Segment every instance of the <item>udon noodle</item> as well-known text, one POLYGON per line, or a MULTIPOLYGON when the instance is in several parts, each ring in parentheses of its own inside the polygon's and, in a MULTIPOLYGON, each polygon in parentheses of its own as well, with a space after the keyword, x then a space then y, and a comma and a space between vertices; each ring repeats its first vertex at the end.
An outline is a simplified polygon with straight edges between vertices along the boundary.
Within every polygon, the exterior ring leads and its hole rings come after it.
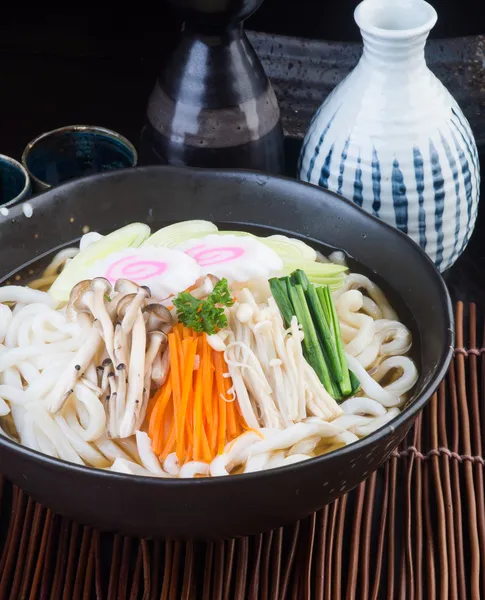
MULTIPOLYGON (((419 376, 410 354, 412 336, 390 305, 382 290, 365 276, 345 270, 341 254, 323 258, 295 241, 307 255, 296 258, 281 246, 264 246, 261 238, 227 236, 226 246, 210 245, 216 234, 197 233, 166 245, 159 257, 160 244, 128 245, 90 260, 90 269, 81 269, 72 286, 61 280, 77 259, 108 239, 95 235, 78 247, 60 251, 38 279, 25 286, 9 285, 0 289, 0 433, 36 451, 77 464, 129 474, 162 477, 203 477, 252 472, 293 464, 342 447, 374 432, 399 414, 419 376), (288 317, 267 281, 276 275, 284 277, 300 263, 313 273, 314 289, 328 286, 339 324, 333 328, 336 356, 344 356, 343 370, 351 374, 352 392, 335 394, 337 375, 332 376, 331 359, 323 369, 334 383, 329 387, 313 362, 308 330, 295 314, 288 317), (222 321, 213 330, 192 328, 177 304, 178 293, 189 294, 195 317, 203 312, 220 282, 228 282, 229 301, 219 299, 213 305, 222 321), (226 252, 229 242, 248 258, 222 267, 221 253, 226 252), (171 276, 146 274, 147 265, 168 264, 174 260, 171 276), (116 279, 105 276, 123 263, 126 268, 116 279), (126 271, 127 262, 138 256, 137 268, 126 271), (201 239, 211 252, 200 255, 201 239), (68 292, 63 300, 58 294, 64 284, 68 292), (181 263, 188 256, 197 268, 181 263), (192 238, 200 244, 186 248, 192 238), (343 351, 338 355, 340 339, 343 351)), ((326 325, 332 330, 331 311, 326 325)), ((316 321, 313 309, 307 313, 316 321)))

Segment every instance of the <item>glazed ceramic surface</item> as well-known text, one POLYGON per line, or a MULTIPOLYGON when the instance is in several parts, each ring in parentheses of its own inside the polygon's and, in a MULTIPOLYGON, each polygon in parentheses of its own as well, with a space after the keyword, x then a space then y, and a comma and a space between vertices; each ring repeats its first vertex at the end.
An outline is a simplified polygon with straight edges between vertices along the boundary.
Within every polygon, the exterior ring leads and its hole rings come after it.
POLYGON ((66 181, 96 173, 136 166, 138 158, 136 149, 127 139, 115 132, 101 127, 81 125, 73 125, 64 127, 44 133, 27 144, 22 157, 23 166, 28 170, 37 191, 43 191, 66 181))
POLYGON ((224 228, 297 235, 325 253, 336 247, 349 251, 351 269, 368 275, 383 287, 401 318, 412 331, 420 376, 409 404, 395 419, 367 437, 333 453, 278 469, 235 476, 185 480, 135 477, 71 464, 32 451, 0 436, 0 471, 46 506, 63 515, 106 529, 144 537, 197 538, 219 538, 258 533, 304 517, 352 489, 371 474, 390 454, 407 432, 443 377, 451 359, 453 344, 451 305, 445 285, 429 258, 406 236, 332 193, 291 180, 252 173, 164 167, 151 167, 117 171, 71 182, 32 199, 33 215, 28 220, 17 206, 6 219, 0 216, 0 278, 5 278, 21 265, 45 255, 60 244, 65 245, 80 237, 85 226, 104 234, 135 220, 148 223, 153 229, 185 219, 211 219, 224 228))
POLYGON ((356 8, 355 19, 361 30, 364 43, 363 55, 357 67, 330 95, 315 115, 306 136, 299 162, 299 177, 303 180, 342 194, 359 206, 411 236, 429 255, 441 272, 450 267, 465 249, 474 227, 477 214, 480 178, 477 148, 469 124, 454 99, 426 65, 424 51, 426 40, 437 19, 436 11, 424 0, 365 0, 356 8))
POLYGON ((31 194, 31 187, 29 174, 25 168, 18 162, 12 158, 4 155, 0 155, 0 207, 5 209, 28 198, 31 194))
POLYGON ((272 87, 256 54, 243 29, 243 20, 258 8, 263 0, 225 0, 215 3, 210 0, 173 0, 174 4, 182 11, 186 20, 179 44, 163 66, 148 103, 146 125, 141 136, 140 155, 142 164, 167 164, 171 165, 222 168, 248 168, 278 174, 284 170, 283 136, 279 107, 272 87))

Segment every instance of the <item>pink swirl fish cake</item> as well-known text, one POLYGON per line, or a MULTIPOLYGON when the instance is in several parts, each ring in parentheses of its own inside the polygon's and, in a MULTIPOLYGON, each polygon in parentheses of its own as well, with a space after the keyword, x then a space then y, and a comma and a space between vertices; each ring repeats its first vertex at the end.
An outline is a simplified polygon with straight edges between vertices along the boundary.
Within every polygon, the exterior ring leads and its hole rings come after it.
POLYGON ((211 274, 219 278, 225 278, 230 282, 244 282, 256 278, 269 278, 280 273, 283 268, 283 262, 276 252, 252 237, 243 237, 230 234, 226 235, 210 235, 200 238, 192 239, 177 247, 177 250, 182 250, 197 262, 203 274, 211 274))
POLYGON ((175 295, 193 285, 201 275, 202 271, 196 260, 186 253, 166 248, 152 247, 142 247, 140 248, 132 248, 116 252, 95 263, 90 272, 90 277, 104 277, 113 284, 119 279, 128 279, 140 285, 145 285, 149 287, 153 296, 160 299, 164 299, 171 295, 175 295))

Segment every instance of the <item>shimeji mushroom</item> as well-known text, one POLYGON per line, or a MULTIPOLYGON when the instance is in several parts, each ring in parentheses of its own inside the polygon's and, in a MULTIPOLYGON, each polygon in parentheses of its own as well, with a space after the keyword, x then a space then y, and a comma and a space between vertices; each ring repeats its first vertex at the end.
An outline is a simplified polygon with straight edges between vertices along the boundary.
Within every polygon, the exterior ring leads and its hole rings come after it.
POLYGON ((99 322, 102 328, 106 349, 109 357, 114 361, 113 340, 114 334, 113 323, 105 305, 106 298, 112 292, 112 287, 108 280, 104 278, 99 277, 92 280, 92 289, 94 298, 93 305, 93 315, 99 322))
MULTIPOLYGON (((120 280, 115 285, 115 290, 126 294, 117 305, 117 316, 120 321, 116 326, 116 346, 118 350, 120 359, 117 364, 118 386, 117 392, 120 393, 120 387, 127 383, 125 398, 117 398, 117 410, 119 430, 119 436, 123 438, 128 437, 135 432, 136 426, 145 410, 147 399, 145 392, 145 356, 147 344, 146 326, 142 311, 142 307, 151 294, 149 289, 135 284, 127 280, 120 280), (131 347, 128 351, 130 337, 131 339, 131 347), (121 412, 124 407, 124 411, 121 418, 121 412), (126 376, 126 364, 128 368, 126 376)), ((114 408, 112 402, 109 409, 114 408)))
POLYGON ((69 320, 74 320, 80 313, 88 313, 93 319, 98 321, 101 328, 101 334, 104 340, 106 349, 109 357, 114 361, 113 344, 113 336, 114 334, 112 321, 105 304, 106 296, 111 292, 112 288, 108 280, 100 277, 91 280, 84 280, 78 283, 71 291, 69 302, 66 308, 66 314, 69 320))
MULTIPOLYGON (((150 368, 145 367, 145 388, 149 389, 146 384, 150 385, 152 379, 157 387, 161 387, 165 382, 169 369, 169 357, 167 345, 168 338, 165 337, 165 341, 162 341, 160 348, 156 351, 153 350, 153 360, 149 354, 148 350, 146 361, 150 364, 150 368)), ((143 310, 144 314, 149 316, 146 323, 148 332, 157 332, 167 335, 173 326, 173 317, 170 311, 166 307, 161 304, 152 303, 145 306, 143 310)))
POLYGON ((111 372, 113 368, 113 364, 110 358, 103 359, 102 365, 98 368, 103 370, 102 371, 100 386, 103 395, 107 395, 109 385, 108 376, 109 372, 111 372))
POLYGON ((161 304, 152 303, 145 306, 143 309, 144 314, 148 316, 147 323, 147 327, 148 331, 155 330, 159 330, 167 333, 172 328, 173 322, 173 317, 170 311, 166 307, 161 304), (167 332, 165 329, 167 326, 167 332))
POLYGON ((144 286, 138 288, 137 294, 130 294, 124 298, 118 306, 118 314, 123 313, 122 327, 125 332, 131 331, 137 318, 139 311, 144 303, 151 295, 149 288, 144 286))
POLYGON ((153 381, 157 388, 161 387, 166 381, 168 376, 170 364, 170 357, 169 350, 167 347, 163 354, 158 353, 153 362, 152 368, 152 372, 151 376, 153 381))
POLYGON ((120 278, 116 282, 114 288, 115 292, 123 294, 127 294, 136 293, 138 290, 139 286, 135 283, 127 279, 120 278))
POLYGON ((118 437, 117 406, 117 388, 115 374, 113 370, 108 373, 108 379, 110 390, 109 398, 108 403, 108 409, 107 432, 109 437, 118 437))
POLYGON ((120 424, 124 414, 127 385, 127 373, 128 349, 126 345, 126 339, 124 342, 122 331, 121 324, 117 322, 115 329, 114 344, 115 360, 116 358, 115 369, 115 375, 117 379, 117 400, 115 410, 115 414, 113 417, 117 423, 116 430, 118 433, 120 424))
POLYGON ((125 279, 118 280, 113 288, 104 277, 79 282, 72 290, 66 312, 68 319, 81 322, 85 319, 86 340, 47 398, 50 412, 58 412, 74 390, 76 381, 81 378, 106 407, 108 436, 112 438, 126 438, 134 434, 144 418, 153 379, 158 385, 165 380, 168 369, 167 333, 172 327, 173 319, 169 310, 161 304, 153 303, 147 304, 152 294, 148 288, 125 279))
POLYGON ((145 324, 141 310, 139 308, 132 330, 132 340, 128 372, 128 387, 126 401, 126 407, 124 416, 120 426, 120 437, 130 437, 135 431, 137 422, 145 403, 144 394, 144 374, 146 343, 146 331, 145 324))

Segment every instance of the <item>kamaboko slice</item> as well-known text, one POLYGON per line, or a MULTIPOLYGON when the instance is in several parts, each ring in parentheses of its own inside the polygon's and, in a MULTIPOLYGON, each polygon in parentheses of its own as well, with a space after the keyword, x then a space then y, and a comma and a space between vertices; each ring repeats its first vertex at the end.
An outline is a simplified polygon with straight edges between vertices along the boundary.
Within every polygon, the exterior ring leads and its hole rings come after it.
POLYGON ((225 278, 230 282, 242 282, 261 277, 268 278, 282 272, 283 262, 276 252, 262 243, 256 238, 230 234, 228 235, 211 235, 187 241, 176 249, 181 250, 196 260, 204 274, 211 274, 219 278, 225 278))
POLYGON ((149 287, 153 298, 163 300, 192 286, 202 274, 201 270, 196 260, 183 252, 167 248, 148 247, 131 248, 112 253, 103 259, 94 263, 89 272, 89 278, 105 277, 113 286, 118 279, 128 279, 140 285, 149 287))
POLYGON ((95 263, 100 260, 115 252, 129 248, 137 248, 149 237, 151 230, 147 225, 140 223, 132 223, 107 235, 92 243, 88 247, 77 254, 66 266, 59 276, 54 282, 49 291, 50 294, 58 303, 67 302, 72 288, 79 282, 85 279, 89 278, 89 273, 95 263))

